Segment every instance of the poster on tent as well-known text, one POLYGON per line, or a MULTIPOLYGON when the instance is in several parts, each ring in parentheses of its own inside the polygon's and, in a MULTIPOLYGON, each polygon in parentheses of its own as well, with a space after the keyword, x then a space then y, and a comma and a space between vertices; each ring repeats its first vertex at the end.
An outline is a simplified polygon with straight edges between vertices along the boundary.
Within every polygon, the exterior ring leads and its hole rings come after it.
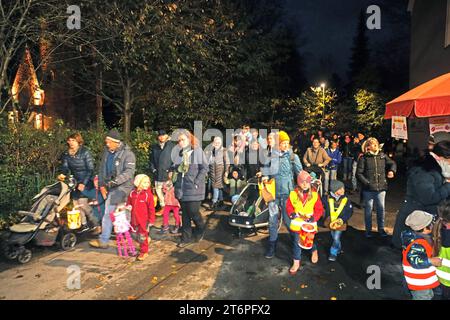
POLYGON ((429 122, 430 134, 433 134, 437 132, 450 132, 450 116, 446 116, 444 117, 434 117, 429 119, 429 122))
POLYGON ((398 116, 394 116, 392 117, 391 136, 394 138, 407 140, 408 139, 408 135, 407 122, 406 117, 398 116))

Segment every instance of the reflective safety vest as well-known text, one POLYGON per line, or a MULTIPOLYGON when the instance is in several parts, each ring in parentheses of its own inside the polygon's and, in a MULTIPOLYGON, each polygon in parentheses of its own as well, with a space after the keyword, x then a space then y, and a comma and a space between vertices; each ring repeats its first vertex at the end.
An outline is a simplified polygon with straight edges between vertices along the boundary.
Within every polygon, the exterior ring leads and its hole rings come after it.
POLYGON ((403 268, 405 279, 409 289, 414 291, 432 289, 438 287, 440 283, 438 278, 436 274, 436 269, 433 265, 425 269, 417 269, 412 267, 407 258, 407 256, 413 244, 418 244, 422 245, 425 249, 428 257, 432 257, 432 246, 424 239, 417 239, 408 245, 408 246, 403 252, 403 268))
MULTIPOLYGON (((314 212, 314 208, 317 201, 319 197, 317 192, 312 192, 312 197, 308 202, 308 200, 304 203, 299 197, 299 196, 296 190, 290 192, 289 199, 294 209, 295 213, 300 214, 309 218, 313 216, 314 212)), ((300 218, 296 218, 291 220, 290 229, 291 231, 296 232, 300 231, 302 226, 305 221, 300 218)), ((316 232, 317 230, 317 223, 316 225, 316 232)))
POLYGON ((328 200, 330 211, 330 216, 331 222, 332 222, 338 219, 344 208, 347 203, 348 199, 349 198, 345 197, 342 199, 340 204, 337 210, 335 208, 335 199, 331 197, 330 196, 328 200))
POLYGON ((448 261, 450 261, 450 247, 441 247, 439 254, 439 257, 443 259, 443 264, 442 266, 437 268, 436 273, 439 279, 440 283, 447 287, 450 287, 450 266, 443 265, 445 264, 445 263, 444 259, 448 261))

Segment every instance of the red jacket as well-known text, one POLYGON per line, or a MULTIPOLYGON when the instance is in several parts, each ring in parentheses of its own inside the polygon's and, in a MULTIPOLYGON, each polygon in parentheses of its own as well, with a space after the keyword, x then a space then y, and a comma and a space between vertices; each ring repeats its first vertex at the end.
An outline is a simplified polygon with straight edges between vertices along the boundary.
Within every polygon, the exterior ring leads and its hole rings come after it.
POLYGON ((127 205, 132 205, 131 218, 131 225, 136 228, 139 224, 144 229, 150 220, 150 216, 155 215, 154 200, 153 192, 149 189, 138 192, 137 189, 133 189, 130 194, 127 201, 127 205))
MULTIPOLYGON (((310 222, 316 222, 321 218, 324 213, 324 208, 319 195, 317 200, 314 205, 314 212, 312 217, 313 219, 314 220, 310 222)), ((286 211, 289 217, 291 217, 295 212, 294 206, 292 204, 289 198, 288 199, 286 205, 286 211)), ((304 205, 307 200, 308 193, 303 193, 300 191, 301 192, 297 192, 297 194, 302 194, 303 196, 303 203, 304 205)), ((295 190, 298 191, 298 188, 295 190)))

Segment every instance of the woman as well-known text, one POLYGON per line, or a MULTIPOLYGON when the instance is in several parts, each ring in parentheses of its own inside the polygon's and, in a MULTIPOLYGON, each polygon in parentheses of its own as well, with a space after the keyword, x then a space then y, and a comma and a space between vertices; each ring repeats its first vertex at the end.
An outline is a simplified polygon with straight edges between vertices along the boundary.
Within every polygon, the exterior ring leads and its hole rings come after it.
POLYGON ((93 234, 101 234, 101 228, 98 219, 94 214, 86 195, 94 188, 93 180, 94 166, 94 160, 89 150, 83 145, 84 141, 80 133, 76 133, 71 135, 67 138, 68 150, 63 153, 61 159, 62 162, 61 167, 61 173, 58 177, 59 180, 64 180, 66 175, 72 174, 78 183, 75 191, 70 195, 73 200, 74 206, 78 206, 81 214, 82 231, 86 231, 89 229, 86 218, 89 220, 93 228, 92 230, 93 234))
POLYGON ((433 151, 429 151, 415 163, 408 173, 406 196, 397 216, 392 240, 393 244, 396 248, 401 248, 401 243, 400 236, 402 231, 406 229, 405 222, 407 216, 414 210, 421 210, 437 216, 437 206, 443 200, 447 199, 450 195, 450 161, 450 141, 446 140, 438 143, 434 146, 433 151))
POLYGON ((212 204, 212 209, 218 209, 223 203, 223 194, 224 182, 229 171, 229 162, 228 155, 225 148, 223 147, 222 138, 220 137, 215 137, 213 141, 213 147, 211 151, 206 152, 206 156, 209 162, 209 177, 211 185, 213 191, 212 204))
POLYGON ((377 222, 378 232, 380 236, 384 237, 388 236, 384 229, 385 209, 385 197, 388 186, 386 178, 393 178, 396 171, 396 165, 394 161, 388 157, 381 151, 379 141, 375 138, 371 137, 363 143, 362 148, 364 154, 358 161, 356 175, 362 186, 362 195, 364 204, 366 236, 368 238, 372 238, 372 211, 375 201, 377 214, 377 222))
POLYGON ((176 173, 175 190, 175 195, 180 202, 182 211, 182 233, 180 242, 177 246, 181 248, 191 243, 193 234, 191 223, 192 220, 196 226, 196 231, 195 240, 200 241, 203 237, 205 229, 205 224, 199 211, 201 202, 205 197, 205 180, 208 173, 208 162, 205 154, 199 145, 198 140, 188 130, 182 130, 178 132, 178 145, 172 150, 172 159, 174 159, 174 164, 171 169, 170 177, 172 177, 174 172, 176 173))

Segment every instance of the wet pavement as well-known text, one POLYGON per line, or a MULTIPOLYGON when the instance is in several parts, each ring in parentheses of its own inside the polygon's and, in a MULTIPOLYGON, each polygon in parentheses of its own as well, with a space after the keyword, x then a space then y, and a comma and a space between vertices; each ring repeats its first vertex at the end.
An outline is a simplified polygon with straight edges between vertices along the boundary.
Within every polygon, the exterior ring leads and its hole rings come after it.
MULTIPOLYGON (((401 253, 390 247, 390 237, 368 239, 364 238, 363 215, 361 209, 355 208, 354 216, 342 238, 343 252, 336 262, 328 262, 327 255, 331 241, 329 230, 321 230, 316 237, 319 249, 319 264, 311 264, 309 252, 303 252, 301 269, 294 277, 288 273, 291 262, 289 237, 285 228, 281 228, 276 255, 272 260, 263 257, 268 234, 263 228, 256 236, 249 234, 239 238, 235 236, 235 229, 228 225, 228 215, 227 211, 213 212, 203 209, 202 213, 207 223, 207 230, 203 241, 181 248, 176 247, 177 238, 173 235, 159 235, 156 229, 152 229, 152 239, 149 257, 143 262, 118 257, 112 240, 110 249, 92 249, 84 238, 72 251, 61 251, 57 248, 33 248, 34 257, 30 263, 23 265, 4 260, 0 260, 0 299, 114 299, 123 300, 146 299, 241 299, 261 300, 270 299, 321 299, 325 300, 360 299, 409 299, 402 286, 401 253), (367 288, 367 282, 372 273, 369 266, 378 266, 380 271, 380 289, 367 288), (80 271, 80 288, 69 289, 74 282, 74 271, 78 266, 80 271)), ((387 231, 391 233, 404 188, 398 181, 387 197, 387 231)), ((355 194, 350 198, 358 204, 359 196, 355 194)))

